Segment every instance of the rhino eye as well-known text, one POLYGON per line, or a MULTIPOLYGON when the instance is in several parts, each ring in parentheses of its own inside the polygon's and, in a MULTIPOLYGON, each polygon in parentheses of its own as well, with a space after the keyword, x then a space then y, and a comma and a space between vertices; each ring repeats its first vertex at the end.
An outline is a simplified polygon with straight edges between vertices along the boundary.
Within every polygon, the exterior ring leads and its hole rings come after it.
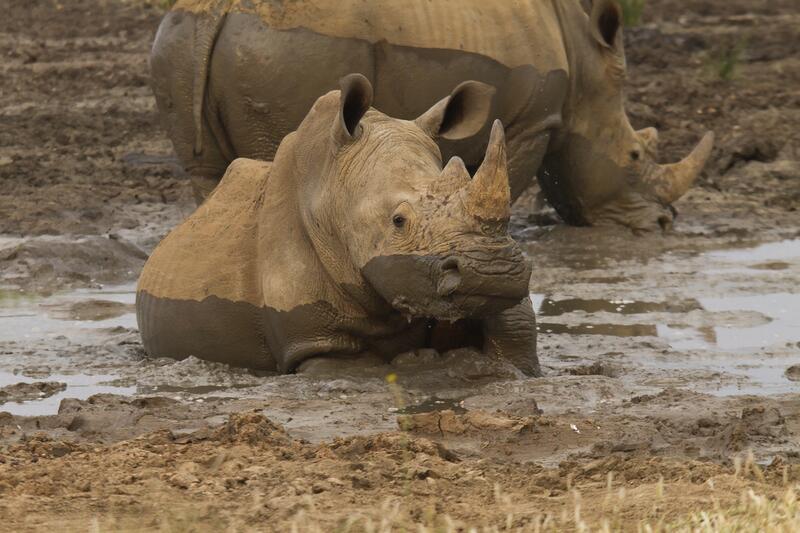
POLYGON ((392 218, 393 223, 396 228, 400 229, 404 227, 406 222, 406 218, 402 215, 398 214, 395 214, 392 218))
POLYGON ((630 152, 630 157, 633 161, 637 161, 640 159, 641 155, 639 151, 640 150, 634 150, 630 152))

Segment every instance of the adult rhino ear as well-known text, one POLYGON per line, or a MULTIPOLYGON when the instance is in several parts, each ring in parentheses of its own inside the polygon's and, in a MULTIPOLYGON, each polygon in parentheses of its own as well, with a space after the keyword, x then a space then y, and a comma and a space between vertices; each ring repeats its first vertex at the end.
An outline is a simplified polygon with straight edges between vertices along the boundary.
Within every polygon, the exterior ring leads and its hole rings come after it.
POLYGON ((603 47, 613 49, 620 49, 621 40, 621 32, 623 16, 622 10, 619 4, 616 0, 593 0, 590 18, 590 26, 591 32, 595 40, 603 47))
POLYGON ((450 140, 457 140, 466 138, 476 134, 483 128, 490 114, 493 96, 496 92, 494 87, 477 81, 466 81, 457 86, 451 94, 437 103, 425 113, 415 120, 416 124, 433 138, 442 138, 450 140))
POLYGON ((373 100, 373 88, 367 78, 361 74, 353 73, 340 79, 340 109, 333 130, 334 139, 342 145, 353 141, 358 135, 360 128, 359 124, 364 115, 369 109, 373 100))

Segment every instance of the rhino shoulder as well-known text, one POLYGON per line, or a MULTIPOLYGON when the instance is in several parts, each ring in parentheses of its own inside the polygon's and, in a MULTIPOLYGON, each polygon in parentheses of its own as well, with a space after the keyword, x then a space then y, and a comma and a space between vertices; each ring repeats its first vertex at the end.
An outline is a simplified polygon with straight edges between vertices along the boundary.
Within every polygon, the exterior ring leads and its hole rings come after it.
POLYGON ((230 164, 220 182, 203 205, 216 204, 216 209, 230 210, 234 204, 254 201, 262 196, 271 171, 272 163, 244 158, 237 158, 230 164))
POLYGON ((223 179, 206 201, 187 219, 164 238, 154 251, 143 270, 138 289, 161 298, 201 301, 210 296, 236 302, 243 301, 257 305, 260 300, 256 290, 257 284, 255 272, 256 255, 255 244, 258 232, 258 211, 263 202, 264 188, 270 173, 271 163, 238 158, 229 167, 223 179))

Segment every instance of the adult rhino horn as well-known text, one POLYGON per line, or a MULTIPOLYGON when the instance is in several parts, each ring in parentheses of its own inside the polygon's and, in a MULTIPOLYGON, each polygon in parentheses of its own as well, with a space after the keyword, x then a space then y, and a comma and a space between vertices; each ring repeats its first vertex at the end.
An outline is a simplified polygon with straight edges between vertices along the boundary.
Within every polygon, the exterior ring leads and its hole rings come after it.
POLYGON ((501 221, 510 218, 510 190, 508 172, 504 129, 500 121, 495 119, 492 128, 489 143, 485 157, 483 162, 468 186, 466 205, 469 213, 479 219, 501 221))
POLYGON ((668 204, 674 202, 686 193, 702 170, 710 156, 714 145, 714 132, 708 132, 689 155, 680 162, 668 165, 659 165, 654 182, 654 192, 659 199, 668 204))

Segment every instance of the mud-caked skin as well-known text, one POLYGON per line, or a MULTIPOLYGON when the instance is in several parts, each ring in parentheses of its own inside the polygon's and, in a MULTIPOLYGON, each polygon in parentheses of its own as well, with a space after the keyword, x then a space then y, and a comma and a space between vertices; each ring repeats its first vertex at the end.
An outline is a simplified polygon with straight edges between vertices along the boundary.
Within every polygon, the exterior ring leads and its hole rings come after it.
POLYGON ((414 121, 393 119, 371 108, 373 89, 365 77, 351 74, 342 80, 342 88, 318 99, 298 128, 281 142, 273 163, 237 158, 220 183, 196 212, 161 242, 144 267, 137 290, 137 316, 146 351, 151 355, 181 358, 191 355, 234 365, 291 372, 304 363, 323 358, 387 360, 402 352, 428 347, 444 350, 468 346, 483 350, 487 356, 508 359, 527 374, 538 375, 535 318, 529 298, 530 265, 508 233, 510 197, 504 134, 499 121, 494 123, 483 162, 472 178, 461 159, 455 156, 444 166, 435 138, 465 138, 485 126, 494 90, 479 82, 465 82, 414 121))
MULTIPOLYGON (((623 84, 626 69, 621 30, 621 9, 614 0, 594 0, 589 15, 578 0, 524 0, 517 2, 488 2, 481 0, 178 0, 159 28, 151 55, 153 86, 161 114, 179 156, 192 175, 198 201, 207 196, 235 157, 271 160, 281 139, 295 128, 318 95, 335 87, 336 80, 350 72, 363 72, 374 84, 376 106, 393 117, 416 118, 432 99, 439 98, 464 79, 478 79, 499 89, 490 114, 503 122, 507 132, 512 199, 516 199, 537 177, 547 198, 566 222, 576 225, 618 223, 641 231, 670 225, 675 213, 670 204, 682 196, 702 169, 714 143, 710 133, 682 163, 662 166, 656 163, 657 132, 651 128, 634 132, 624 111, 623 84)), ((470 169, 479 165, 489 131, 487 126, 476 137, 462 140, 439 139, 444 158, 460 154, 470 169)))

